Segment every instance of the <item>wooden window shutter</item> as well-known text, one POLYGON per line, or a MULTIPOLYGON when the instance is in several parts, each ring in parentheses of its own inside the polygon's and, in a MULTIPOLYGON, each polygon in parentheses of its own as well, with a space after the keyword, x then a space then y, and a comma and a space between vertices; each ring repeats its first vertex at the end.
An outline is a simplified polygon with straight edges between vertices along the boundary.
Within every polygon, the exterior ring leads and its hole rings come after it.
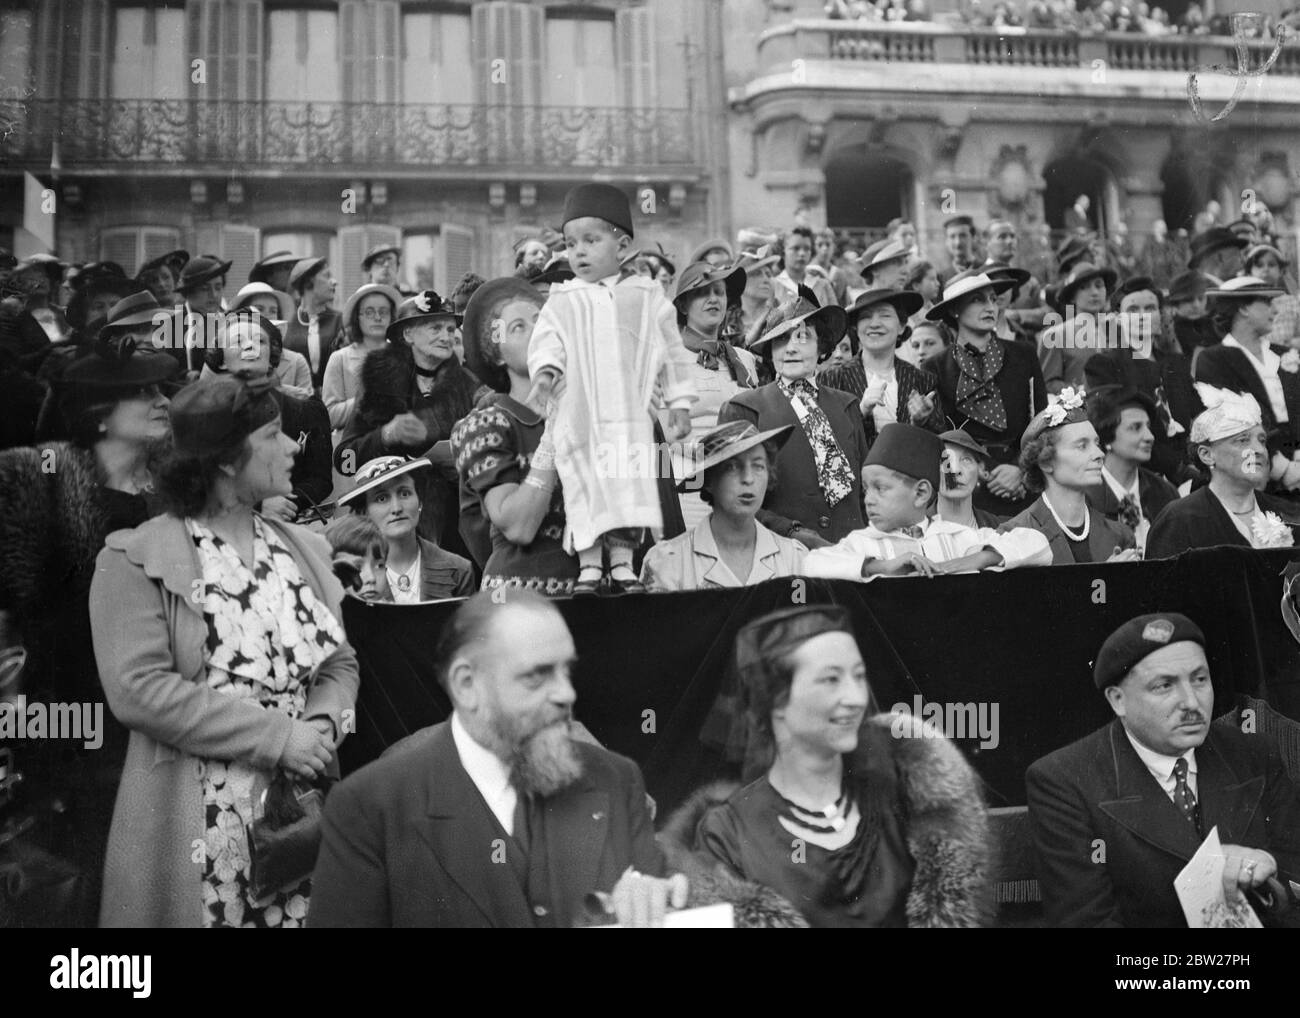
POLYGON ((365 91, 362 44, 358 36, 367 13, 358 0, 343 0, 340 4, 340 41, 342 72, 342 98, 344 102, 366 101, 365 91))
POLYGON ((32 66, 35 77, 35 95, 54 97, 59 94, 57 76, 58 60, 57 53, 60 42, 59 23, 60 10, 56 4, 37 4, 34 11, 32 66))
MULTIPOLYGON (((141 229, 142 241, 142 250, 139 265, 163 255, 180 247, 180 235, 178 230, 172 228, 156 227, 145 227, 141 229)), ((131 273, 138 271, 138 265, 134 270, 129 266, 123 266, 131 273)))
POLYGON ((227 293, 232 296, 247 280, 249 273, 259 259, 260 241, 260 231, 254 226, 223 224, 220 229, 220 243, 219 254, 223 260, 230 260, 232 264, 227 276, 227 293))
POLYGON ((338 232, 339 258, 338 263, 332 266, 334 275, 338 283, 338 292, 344 301, 360 286, 362 276, 360 264, 369 248, 367 230, 365 225, 342 227, 338 232))
POLYGON ((399 101, 398 84, 401 61, 400 7, 396 0, 383 0, 377 5, 375 34, 376 42, 376 88, 375 99, 380 102, 391 103, 399 101))
POLYGON ((245 0, 242 4, 242 15, 241 42, 242 46, 241 75, 238 99, 259 101, 262 96, 263 71, 262 67, 263 45, 262 39, 264 14, 262 0, 245 0))
POLYGON ((647 108, 655 105, 654 61, 653 56, 654 43, 652 23, 649 10, 645 5, 617 10, 615 27, 617 42, 617 55, 621 95, 620 105, 633 108, 647 108))
POLYGON ((508 18, 512 4, 499 0, 489 0, 489 2, 476 4, 472 9, 472 29, 476 87, 476 102, 487 105, 503 104, 509 101, 509 92, 514 74, 509 44, 508 18), (506 88, 492 81, 495 60, 505 60, 506 88))
POLYGON ((109 33, 111 12, 105 0, 69 0, 66 6, 65 56, 63 66, 62 95, 67 99, 103 97, 107 91, 109 33))
POLYGON ((517 37, 518 53, 515 72, 518 80, 517 89, 513 94, 515 102, 524 105, 539 105, 543 103, 543 70, 545 58, 545 9, 529 4, 516 4, 520 19, 520 29, 517 37))
POLYGON ((456 224, 443 224, 439 231, 439 252, 435 269, 435 287, 440 294, 447 298, 463 276, 473 268, 473 230, 456 224))
POLYGON ((118 262, 129 275, 134 275, 142 261, 140 249, 141 229, 137 227, 107 228, 100 233, 100 260, 118 262))

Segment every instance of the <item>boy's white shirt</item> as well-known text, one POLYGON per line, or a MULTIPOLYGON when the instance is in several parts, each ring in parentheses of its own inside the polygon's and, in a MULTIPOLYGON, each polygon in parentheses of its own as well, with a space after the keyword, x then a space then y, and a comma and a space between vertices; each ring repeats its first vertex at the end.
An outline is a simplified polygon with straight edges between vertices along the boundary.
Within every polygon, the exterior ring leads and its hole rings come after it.
POLYGON ((577 279, 552 287, 536 323, 529 345, 528 370, 534 378, 543 367, 564 373, 567 387, 550 425, 566 512, 566 548, 580 550, 593 546, 602 534, 620 527, 661 529, 662 520, 655 475, 641 476, 630 457, 653 452, 652 411, 659 400, 670 409, 687 409, 697 398, 689 369, 696 361, 683 344, 676 323, 676 313, 658 282, 637 275, 621 279, 612 276, 593 284, 577 279), (635 343, 618 343, 620 337, 635 337, 635 343))
POLYGON ((1046 537, 1038 531, 1027 528, 1016 528, 1004 534, 990 528, 973 528, 936 518, 927 519, 920 524, 924 535, 918 540, 907 536, 900 531, 883 532, 869 525, 852 532, 832 547, 813 549, 804 559, 802 574, 811 577, 865 581, 876 578, 862 576, 862 567, 867 560, 886 560, 910 553, 920 553, 932 562, 946 562, 989 549, 1000 555, 1003 562, 987 569, 1001 570, 1038 565, 1051 565, 1052 554, 1046 537))

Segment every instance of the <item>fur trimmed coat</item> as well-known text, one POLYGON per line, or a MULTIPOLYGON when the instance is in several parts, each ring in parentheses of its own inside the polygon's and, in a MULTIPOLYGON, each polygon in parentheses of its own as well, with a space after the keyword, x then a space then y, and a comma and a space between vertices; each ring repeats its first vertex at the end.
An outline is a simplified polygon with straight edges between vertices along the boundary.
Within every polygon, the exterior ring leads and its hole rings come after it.
MULTIPOLYGON (((896 785, 896 811, 914 869, 904 904, 908 927, 979 927, 992 916, 991 842, 979 780, 956 746, 914 716, 902 714, 880 714, 868 720, 852 759, 855 772, 893 773, 896 785)), ((787 922, 779 887, 760 895, 757 884, 706 850, 700 837, 701 825, 711 810, 735 810, 745 791, 735 786, 712 785, 700 791, 675 812, 659 835, 670 867, 692 877, 692 904, 708 904, 718 900, 729 900, 737 907, 737 925, 773 926, 806 925, 787 922)))

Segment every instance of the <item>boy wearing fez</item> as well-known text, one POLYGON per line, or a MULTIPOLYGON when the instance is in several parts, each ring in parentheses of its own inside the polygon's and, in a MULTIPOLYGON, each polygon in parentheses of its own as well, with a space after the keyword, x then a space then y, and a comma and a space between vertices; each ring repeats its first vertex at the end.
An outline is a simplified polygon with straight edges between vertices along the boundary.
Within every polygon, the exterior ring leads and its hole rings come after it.
POLYGON ((658 451, 654 440, 652 413, 657 397, 669 408, 668 441, 677 443, 690 432, 689 407, 697 398, 687 372, 694 359, 684 347, 676 325, 675 311, 657 281, 637 275, 620 278, 620 262, 626 257, 633 233, 629 203, 623 192, 609 185, 594 183, 575 186, 566 196, 562 227, 574 280, 553 285, 535 326, 529 347, 528 367, 534 386, 531 402, 544 403, 554 428, 554 459, 564 497, 566 519, 565 548, 578 556, 580 569, 574 594, 596 593, 604 586, 614 593, 645 590, 632 567, 633 551, 643 540, 644 530, 664 527, 657 482, 658 451))
POLYGON ((944 453, 943 441, 934 433, 909 424, 892 423, 885 426, 867 456, 863 470, 864 500, 869 526, 851 533, 833 546, 813 550, 805 557, 802 574, 814 577, 867 580, 879 576, 919 574, 932 577, 938 574, 1052 564, 1052 555, 1044 535, 1023 527, 1002 534, 988 528, 971 528, 931 516, 939 494, 940 468, 944 453))

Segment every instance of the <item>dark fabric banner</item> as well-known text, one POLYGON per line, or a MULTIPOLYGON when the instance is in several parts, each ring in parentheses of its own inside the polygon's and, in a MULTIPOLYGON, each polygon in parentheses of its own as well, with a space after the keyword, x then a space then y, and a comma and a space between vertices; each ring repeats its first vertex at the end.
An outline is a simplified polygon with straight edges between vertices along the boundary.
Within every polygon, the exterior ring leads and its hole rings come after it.
MULTIPOLYGON (((1156 611, 1183 611, 1205 629, 1216 690, 1216 714, 1227 711, 1238 692, 1262 697, 1289 717, 1300 719, 1300 647, 1281 617, 1282 573, 1297 551, 1259 552, 1227 547, 1192 552, 1171 560, 1096 566, 1064 566, 935 578, 881 578, 868 583, 785 578, 745 589, 556 600, 573 633, 580 659, 575 676, 577 716, 604 745, 637 761, 662 812, 710 778, 736 772, 700 742, 701 727, 729 673, 734 637, 741 626, 760 614, 796 603, 835 602, 850 610, 876 701, 882 710, 904 703, 912 711, 946 710, 940 728, 956 740, 985 781, 990 806, 1024 804, 1024 772, 1035 759, 1092 731, 1112 715, 1092 681, 1092 661, 1108 633, 1134 615, 1156 611)), ((437 635, 457 603, 402 606, 348 600, 343 619, 362 665, 357 730, 342 747, 344 770, 359 768, 403 736, 444 719, 451 708, 431 665, 437 635)))

